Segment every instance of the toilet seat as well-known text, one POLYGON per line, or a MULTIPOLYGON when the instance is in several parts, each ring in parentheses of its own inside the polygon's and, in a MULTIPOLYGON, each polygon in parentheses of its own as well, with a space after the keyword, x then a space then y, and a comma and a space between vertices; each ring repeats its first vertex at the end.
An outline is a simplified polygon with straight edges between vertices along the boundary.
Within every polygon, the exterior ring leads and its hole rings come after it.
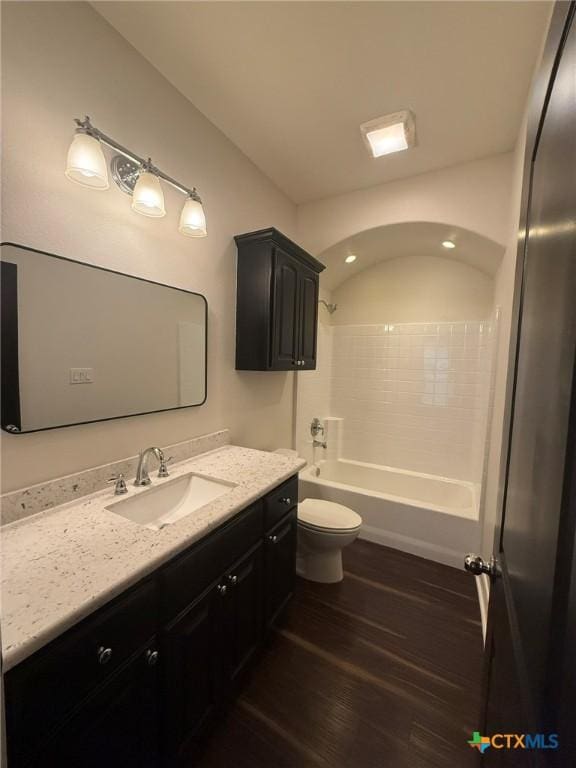
POLYGON ((298 505, 298 525, 311 530, 335 533, 349 533, 357 530, 361 527, 362 519, 358 514, 349 508, 337 503, 318 499, 306 499, 298 505))

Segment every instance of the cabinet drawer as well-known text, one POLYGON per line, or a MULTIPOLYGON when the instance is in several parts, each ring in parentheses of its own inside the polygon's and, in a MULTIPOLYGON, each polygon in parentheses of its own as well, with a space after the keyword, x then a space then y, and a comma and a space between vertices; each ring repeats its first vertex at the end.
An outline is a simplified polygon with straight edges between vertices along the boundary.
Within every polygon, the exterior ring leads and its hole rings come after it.
POLYGON ((75 626, 35 655, 8 672, 5 676, 7 708, 6 716, 11 760, 15 766, 23 765, 38 749, 55 728, 73 712, 91 692, 134 654, 155 633, 157 620, 156 590, 153 581, 147 581, 75 626))
POLYGON ((172 564, 163 569, 160 575, 162 615, 163 622, 170 621, 193 601, 236 560, 262 538, 262 502, 259 501, 233 518, 181 556, 172 564))
POLYGON ((267 530, 273 526, 292 508, 297 505, 298 499, 298 477, 294 476, 284 483, 278 488, 270 493, 265 498, 265 529, 267 530))

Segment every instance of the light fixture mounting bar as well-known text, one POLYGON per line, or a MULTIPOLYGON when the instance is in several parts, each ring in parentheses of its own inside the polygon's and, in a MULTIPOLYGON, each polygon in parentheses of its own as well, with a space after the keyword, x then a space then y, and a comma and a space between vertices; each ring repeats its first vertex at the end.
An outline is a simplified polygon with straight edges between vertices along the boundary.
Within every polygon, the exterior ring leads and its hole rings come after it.
POLYGON ((110 137, 97 128, 91 123, 90 119, 87 115, 83 120, 76 118, 75 121, 80 130, 100 140, 100 141, 138 165, 140 168, 151 172, 182 193, 197 201, 201 202, 200 198, 195 187, 191 189, 187 187, 165 173, 160 169, 152 164, 150 159, 145 159, 139 156, 110 137))

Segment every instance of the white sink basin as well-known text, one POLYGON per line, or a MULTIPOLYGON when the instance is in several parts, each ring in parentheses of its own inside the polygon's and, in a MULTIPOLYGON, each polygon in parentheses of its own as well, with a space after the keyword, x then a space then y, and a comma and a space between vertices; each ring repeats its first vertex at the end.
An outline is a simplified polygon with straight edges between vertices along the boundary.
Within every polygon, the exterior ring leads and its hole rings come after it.
POLYGON ((153 530, 158 530, 188 515, 236 487, 235 483, 212 479, 198 474, 190 473, 157 487, 152 487, 131 498, 119 501, 106 507, 106 509, 127 519, 153 530))

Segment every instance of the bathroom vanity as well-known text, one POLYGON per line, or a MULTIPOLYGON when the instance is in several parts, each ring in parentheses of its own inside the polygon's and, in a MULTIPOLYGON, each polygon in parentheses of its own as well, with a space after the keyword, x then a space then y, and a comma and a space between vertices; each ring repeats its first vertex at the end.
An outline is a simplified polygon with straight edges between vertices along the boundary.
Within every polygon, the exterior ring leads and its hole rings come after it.
MULTIPOLYGON (((13 665, 5 675, 6 713, 10 767, 138 768, 189 765, 201 734, 235 692, 243 676, 265 641, 267 629, 276 621, 291 595, 294 587, 299 464, 268 454, 229 446, 188 462, 193 468, 232 466, 226 478, 241 479, 253 461, 260 460, 263 469, 232 490, 225 507, 222 498, 211 506, 229 510, 202 535, 195 534, 193 542, 155 566, 159 554, 155 544, 165 538, 167 547, 173 547, 177 536, 185 538, 195 522, 183 520, 169 529, 132 531, 137 527, 109 511, 110 494, 90 502, 97 507, 85 517, 100 515, 99 526, 119 518, 117 539, 124 534, 148 543, 150 563, 137 566, 145 575, 94 611, 90 605, 78 604, 85 617, 75 624, 67 611, 68 629, 40 647, 13 665), (245 506, 240 500, 259 485, 288 472, 293 474, 245 506)), ((65 509, 46 518, 53 531, 70 523, 65 509)), ((118 568, 112 551, 111 558, 101 557, 101 569, 118 568)), ((39 598, 30 592, 29 600, 40 610, 39 598)), ((66 603, 66 594, 55 594, 54 599, 66 603)), ((25 520, 14 535, 23 535, 25 520)), ((29 609, 30 633, 35 623, 29 609)))

